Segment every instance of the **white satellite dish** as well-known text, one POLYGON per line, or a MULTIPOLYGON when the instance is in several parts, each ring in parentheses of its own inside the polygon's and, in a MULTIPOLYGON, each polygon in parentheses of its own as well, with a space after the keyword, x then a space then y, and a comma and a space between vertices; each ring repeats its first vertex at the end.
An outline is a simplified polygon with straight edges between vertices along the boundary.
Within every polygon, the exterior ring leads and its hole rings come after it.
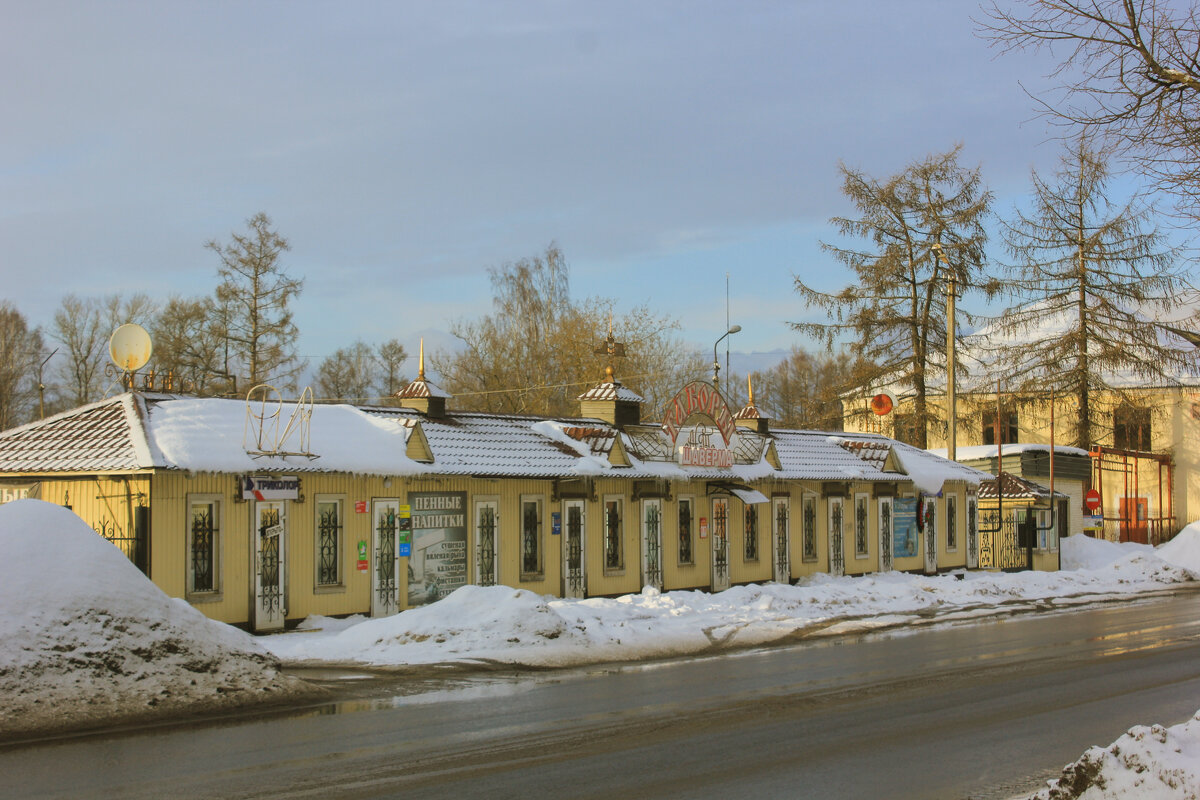
POLYGON ((119 326, 113 333, 110 339, 110 356, 115 365, 126 372, 135 372, 146 364, 150 359, 152 352, 152 343, 149 335, 146 330, 139 325, 132 323, 119 326))

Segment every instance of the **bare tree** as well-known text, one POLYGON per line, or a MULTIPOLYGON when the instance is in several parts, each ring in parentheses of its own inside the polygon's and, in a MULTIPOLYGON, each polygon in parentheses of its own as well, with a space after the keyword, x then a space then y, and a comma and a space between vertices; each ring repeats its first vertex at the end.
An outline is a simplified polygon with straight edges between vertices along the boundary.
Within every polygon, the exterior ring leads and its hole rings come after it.
POLYGON ((36 329, 30 329, 23 315, 9 301, 0 301, 0 431, 33 420, 37 411, 37 368, 44 356, 41 335, 36 329))
POLYGON ((1195 3, 1171 3, 1154 0, 1022 0, 1011 10, 992 3, 980 25, 982 33, 1005 52, 1047 49, 1063 58, 1052 74, 1061 83, 1040 101, 1043 112, 1068 127, 1072 134, 1096 134, 1137 160, 1145 173, 1179 195, 1181 205, 1196 215, 1200 201, 1200 24, 1195 3))
POLYGON ((303 280, 288 277, 279 259, 290 247, 287 241, 273 230, 270 218, 261 212, 247 220, 247 234, 233 233, 231 242, 223 244, 211 239, 205 246, 219 255, 221 262, 218 272, 221 281, 216 292, 217 306, 222 312, 222 323, 231 360, 226 371, 236 371, 248 386, 266 382, 275 382, 292 389, 300 367, 295 356, 296 329, 290 307, 291 300, 302 290, 303 280))
POLYGON ((842 393, 857 386, 866 366, 844 349, 828 353, 810 353, 794 345, 789 354, 772 368, 750 373, 756 407, 777 426, 783 428, 836 431, 843 430, 844 419, 841 398, 842 393))
POLYGON ((376 355, 379 365, 378 382, 376 387, 382 400, 386 404, 390 404, 392 396, 405 386, 406 380, 402 371, 408 355, 403 345, 396 339, 391 339, 377 346, 376 355))
POLYGON ((650 413, 668 397, 666 385, 678 385, 682 375, 700 376, 705 371, 701 354, 690 352, 672 335, 679 325, 642 307, 622 316, 611 316, 613 301, 600 298, 572 301, 569 290, 569 269, 561 251, 552 243, 543 254, 491 270, 494 313, 474 322, 455 322, 450 329, 467 345, 461 353, 435 355, 431 363, 460 407, 497 412, 572 415, 579 413, 576 397, 603 379, 607 358, 594 352, 607 336, 611 319, 613 338, 625 344, 626 355, 618 366, 618 379, 647 398, 650 413))
POLYGON ((71 407, 87 404, 100 397, 105 348, 108 338, 104 331, 98 302, 93 298, 81 298, 73 294, 67 294, 53 317, 52 336, 61 344, 58 373, 61 383, 64 401, 71 407))
MULTIPOLYGON (((960 289, 977 285, 983 263, 986 234, 982 223, 989 211, 992 195, 983 188, 979 168, 967 169, 958 163, 961 145, 945 153, 932 155, 907 166, 903 171, 881 182, 842 164, 843 190, 859 210, 859 217, 832 219, 841 234, 866 239, 869 246, 859 249, 822 243, 822 247, 854 272, 855 281, 833 294, 819 292, 796 277, 794 286, 807 306, 826 311, 831 321, 790 323, 795 330, 812 336, 830 346, 852 336, 854 350, 873 367, 861 376, 867 383, 886 382, 908 387, 914 398, 915 446, 926 447, 927 426, 938 418, 926 400, 931 366, 944 373, 946 329, 945 294, 951 274, 960 289), (937 246, 946 254, 948 265, 937 257, 937 246)), ((969 315, 961 314, 963 323, 971 321, 969 315)))
MULTIPOLYGON (((1013 259, 1004 291, 1020 300, 993 325, 998 370, 1017 388, 1027 390, 1051 387, 1077 398, 1074 444, 1086 448, 1096 440, 1093 393, 1116 388, 1113 381, 1129 376, 1174 384, 1173 371, 1195 365, 1192 348, 1174 340, 1145 319, 1175 307, 1181 294, 1191 288, 1187 273, 1152 222, 1151 209, 1133 199, 1120 206, 1109 200, 1106 156, 1081 139, 1062 156, 1059 169, 1049 181, 1033 171, 1033 208, 1027 213, 1020 211, 1003 224, 1003 238, 1013 259)), ((988 347, 988 337, 977 337, 977 350, 988 347)))
POLYGON ((366 403, 373 399, 373 388, 378 379, 378 363, 371 347, 361 340, 346 348, 342 348, 322 360, 318 367, 316 375, 316 393, 319 400, 333 402, 366 403))
POLYGON ((190 299, 172 296, 151 324, 150 333, 154 344, 153 361, 156 371, 169 377, 171 388, 203 396, 227 392, 232 388, 223 368, 223 330, 217 319, 215 302, 210 298, 190 299))

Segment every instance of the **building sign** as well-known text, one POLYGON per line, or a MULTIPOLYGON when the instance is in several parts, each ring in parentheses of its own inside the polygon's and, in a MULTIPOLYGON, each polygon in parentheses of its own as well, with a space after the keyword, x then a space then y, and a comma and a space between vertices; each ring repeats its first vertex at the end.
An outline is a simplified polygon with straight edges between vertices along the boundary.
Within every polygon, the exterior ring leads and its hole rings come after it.
POLYGON ((38 499, 40 496, 40 483, 36 482, 25 482, 21 483, 0 483, 0 504, 2 504, 21 499, 31 498, 38 499))
POLYGON ((682 466, 711 467, 730 468, 733 464, 733 453, 726 447, 717 447, 712 444, 713 429, 703 426, 698 426, 691 429, 687 440, 684 444, 677 447, 678 463, 682 466))
POLYGON ((410 492, 407 499, 410 508, 412 535, 411 550, 408 559, 408 600, 410 606, 424 605, 446 596, 467 582, 467 492, 410 492))
POLYGON ((917 553, 919 534, 917 523, 917 514, 918 502, 917 498, 899 498, 894 499, 893 508, 893 558, 915 557, 917 553))
POLYGON ((701 415, 710 419, 720 433, 727 446, 736 430, 732 413, 718 392, 712 385, 699 381, 694 381, 683 388, 668 404, 662 426, 674 445, 681 429, 689 419, 695 415, 701 415))
POLYGON ((250 476, 245 476, 242 480, 242 497, 246 500, 295 500, 299 498, 300 478, 295 476, 275 478, 250 476))

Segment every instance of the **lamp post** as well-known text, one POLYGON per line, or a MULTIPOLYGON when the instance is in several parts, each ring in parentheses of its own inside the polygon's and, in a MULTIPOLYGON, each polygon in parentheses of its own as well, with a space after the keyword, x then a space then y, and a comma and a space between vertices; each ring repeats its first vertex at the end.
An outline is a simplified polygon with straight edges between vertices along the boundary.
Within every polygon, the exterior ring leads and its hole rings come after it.
POLYGON ((955 313, 956 287, 956 276, 940 243, 934 241, 932 248, 947 270, 948 281, 947 290, 947 341, 946 345, 947 363, 947 392, 948 416, 947 456, 951 461, 956 460, 956 360, 955 356, 956 332, 955 313))
POLYGON ((717 347, 721 341, 730 335, 741 331, 741 326, 735 324, 730 327, 722 336, 718 338, 714 344, 713 351, 713 384, 719 395, 719 373, 720 367, 717 355, 717 347))

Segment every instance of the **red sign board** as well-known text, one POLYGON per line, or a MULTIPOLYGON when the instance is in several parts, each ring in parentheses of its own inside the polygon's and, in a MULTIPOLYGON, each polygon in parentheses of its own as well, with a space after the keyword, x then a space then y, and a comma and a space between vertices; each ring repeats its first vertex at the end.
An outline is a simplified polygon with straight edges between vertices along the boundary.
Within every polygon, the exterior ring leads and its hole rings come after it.
POLYGON ((679 430, 693 414, 700 414, 712 420, 727 445, 734 434, 735 425, 732 413, 717 390, 712 385, 699 381, 694 381, 683 388, 668 404, 662 426, 674 445, 678 437, 679 430))
POLYGON ((1100 494, 1097 490, 1093 489, 1087 492, 1084 497, 1084 503, 1087 508, 1092 511, 1096 511, 1100 509, 1102 503, 1100 494))
POLYGON ((367 513, 367 501, 363 500, 355 501, 355 513, 367 513))

